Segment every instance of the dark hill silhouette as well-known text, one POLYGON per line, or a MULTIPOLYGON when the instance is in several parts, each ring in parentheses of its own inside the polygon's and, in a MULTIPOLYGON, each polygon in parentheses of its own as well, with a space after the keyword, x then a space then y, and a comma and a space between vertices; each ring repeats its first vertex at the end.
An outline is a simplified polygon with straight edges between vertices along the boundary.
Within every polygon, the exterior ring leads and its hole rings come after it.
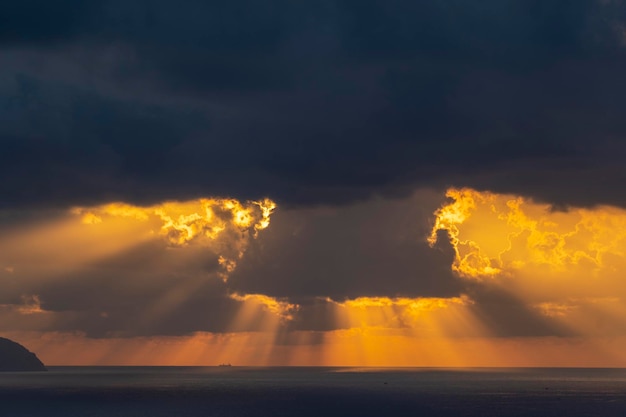
POLYGON ((0 371, 46 371, 45 367, 35 354, 29 351, 23 346, 15 342, 5 338, 0 337, 0 371))

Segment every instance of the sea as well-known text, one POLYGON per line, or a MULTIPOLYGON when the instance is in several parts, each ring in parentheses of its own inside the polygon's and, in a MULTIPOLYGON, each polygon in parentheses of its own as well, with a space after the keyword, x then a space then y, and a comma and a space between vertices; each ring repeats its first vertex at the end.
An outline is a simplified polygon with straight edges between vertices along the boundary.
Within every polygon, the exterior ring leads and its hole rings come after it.
POLYGON ((517 368, 513 369, 489 368, 450 369, 420 368, 263 367, 220 366, 216 367, 50 367, 48 372, 22 373, 0 373, 0 417, 25 416, 136 417, 233 416, 317 416, 392 416, 600 416, 626 416, 626 369, 517 368))

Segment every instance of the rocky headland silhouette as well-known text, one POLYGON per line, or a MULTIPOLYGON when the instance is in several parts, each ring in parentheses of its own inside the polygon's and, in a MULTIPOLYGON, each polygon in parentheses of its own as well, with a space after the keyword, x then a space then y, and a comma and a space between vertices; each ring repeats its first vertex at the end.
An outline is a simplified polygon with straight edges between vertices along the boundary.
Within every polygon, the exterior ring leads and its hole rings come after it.
POLYGON ((46 371, 46 368, 36 355, 20 344, 9 339, 0 337, 0 372, 5 371, 11 372, 24 371, 46 371))

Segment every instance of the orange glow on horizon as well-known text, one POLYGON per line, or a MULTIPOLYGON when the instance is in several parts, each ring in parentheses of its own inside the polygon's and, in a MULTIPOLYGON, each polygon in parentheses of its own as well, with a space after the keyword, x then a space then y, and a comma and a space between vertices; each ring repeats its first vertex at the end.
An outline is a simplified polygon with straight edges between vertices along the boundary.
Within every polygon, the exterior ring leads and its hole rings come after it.
POLYGON ((398 332, 376 330, 364 334, 348 330, 323 332, 320 342, 307 342, 315 339, 315 332, 294 332, 284 344, 277 344, 275 339, 265 333, 247 332, 218 334, 200 333, 188 336, 169 336, 115 339, 91 339, 77 333, 55 333, 11 332, 2 334, 22 344, 32 351, 48 366, 213 366, 227 362, 235 366, 307 366, 374 367, 626 367, 626 337, 600 338, 575 338, 551 337, 529 338, 494 338, 484 337, 445 339, 408 336, 398 332))

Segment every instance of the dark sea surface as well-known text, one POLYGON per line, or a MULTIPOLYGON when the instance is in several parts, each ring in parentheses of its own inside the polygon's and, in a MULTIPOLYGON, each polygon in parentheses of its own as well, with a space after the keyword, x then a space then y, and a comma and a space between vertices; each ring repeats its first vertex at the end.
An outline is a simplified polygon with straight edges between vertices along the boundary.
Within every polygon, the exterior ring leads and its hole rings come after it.
POLYGON ((456 416, 626 416, 626 369, 498 369, 488 368, 452 369, 412 368, 391 369, 357 368, 318 368, 178 367, 51 367, 47 373, 0 373, 0 416, 147 416, 456 416))

